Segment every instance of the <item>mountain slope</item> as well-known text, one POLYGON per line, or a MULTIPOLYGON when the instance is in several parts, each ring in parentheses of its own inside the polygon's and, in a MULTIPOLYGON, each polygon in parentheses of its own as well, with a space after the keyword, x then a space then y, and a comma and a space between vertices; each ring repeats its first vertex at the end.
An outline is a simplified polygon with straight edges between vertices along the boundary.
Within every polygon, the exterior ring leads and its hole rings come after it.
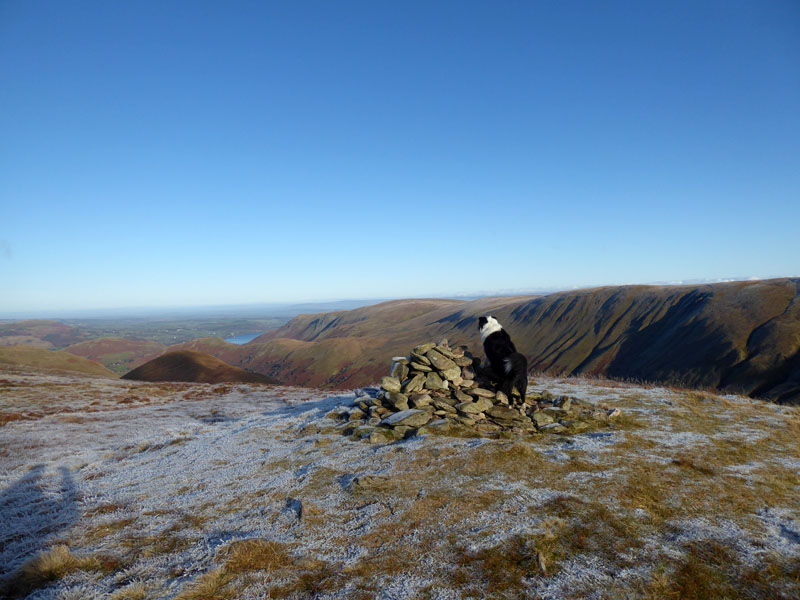
POLYGON ((48 370, 74 372, 105 377, 115 378, 118 376, 99 363, 62 351, 54 351, 40 348, 20 346, 0 347, 0 365, 38 370, 48 370))
POLYGON ((122 338, 101 338, 67 346, 63 351, 99 362, 111 370, 119 374, 123 374, 162 354, 167 347, 157 342, 138 340, 130 340, 122 338))
POLYGON ((372 384, 382 372, 374 366, 383 364, 394 355, 403 354, 420 341, 448 338, 451 344, 465 344, 478 353, 482 352, 475 317, 489 313, 496 315, 528 360, 532 371, 563 375, 583 374, 722 390, 789 403, 800 401, 800 278, 687 286, 621 286, 564 292, 539 297, 489 298, 470 302, 413 300, 393 302, 357 310, 297 317, 284 326, 238 349, 201 340, 193 342, 193 347, 258 372, 273 374, 289 384, 347 387, 372 384), (358 344, 347 347, 339 362, 348 368, 345 377, 329 374, 329 360, 319 369, 316 361, 330 354, 335 339, 358 339, 358 344), (302 352, 281 338, 303 341, 302 352))
POLYGON ((79 329, 56 321, 40 320, 27 320, 0 324, 0 346, 27 346, 43 348, 61 348, 84 341, 86 337, 79 329))
POLYGON ((122 378, 129 380, 156 382, 180 382, 213 383, 231 382, 262 383, 273 384, 275 380, 265 375, 248 372, 228 364, 212 356, 198 352, 185 350, 166 353, 125 374, 122 378))

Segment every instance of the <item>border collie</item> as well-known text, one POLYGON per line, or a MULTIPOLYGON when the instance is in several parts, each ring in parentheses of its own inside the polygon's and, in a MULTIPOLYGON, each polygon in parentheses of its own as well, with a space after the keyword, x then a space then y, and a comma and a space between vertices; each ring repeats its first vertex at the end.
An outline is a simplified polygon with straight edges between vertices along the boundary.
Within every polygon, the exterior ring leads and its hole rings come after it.
POLYGON ((498 382, 498 389, 504 393, 511 403, 513 389, 518 390, 522 400, 524 402, 527 386, 527 360, 522 354, 518 353, 509 335, 492 315, 479 317, 478 324, 485 353, 495 380, 498 382))

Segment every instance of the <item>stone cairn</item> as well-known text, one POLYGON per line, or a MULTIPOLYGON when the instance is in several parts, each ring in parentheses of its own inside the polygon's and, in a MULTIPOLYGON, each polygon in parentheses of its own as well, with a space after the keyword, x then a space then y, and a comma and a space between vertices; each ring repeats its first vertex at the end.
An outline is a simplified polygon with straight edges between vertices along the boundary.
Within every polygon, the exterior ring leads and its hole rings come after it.
POLYGON ((548 392, 528 392, 525 398, 507 397, 493 386, 487 374, 480 366, 480 360, 472 355, 465 346, 450 347, 446 339, 439 343, 418 344, 407 356, 394 357, 390 375, 383 377, 380 388, 357 389, 355 406, 336 409, 330 414, 332 418, 348 422, 341 427, 346 435, 373 443, 387 443, 415 435, 434 434, 465 436, 508 437, 546 433, 578 433, 608 422, 619 414, 619 410, 603 409, 566 396, 555 397, 548 392))

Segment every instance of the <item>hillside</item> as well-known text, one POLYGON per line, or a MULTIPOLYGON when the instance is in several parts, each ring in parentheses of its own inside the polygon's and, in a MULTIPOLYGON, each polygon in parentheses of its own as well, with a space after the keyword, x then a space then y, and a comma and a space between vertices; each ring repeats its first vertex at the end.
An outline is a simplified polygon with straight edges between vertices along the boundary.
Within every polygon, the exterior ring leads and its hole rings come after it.
POLYGON ((21 346, 13 347, 0 347, 0 365, 28 369, 73 372, 105 377, 115 378, 118 376, 99 363, 62 351, 53 351, 40 348, 21 346))
POLYGON ((162 384, 3 372, 0 400, 0 500, 0 550, 0 598, 54 600, 61 598, 173 600, 287 598, 337 599, 412 598, 447 600, 478 598, 614 599, 649 600, 654 598, 788 600, 800 597, 800 450, 800 410, 746 399, 580 379, 537 379, 532 388, 619 410, 622 416, 602 430, 571 435, 544 433, 521 437, 465 438, 420 433, 394 443, 371 443, 343 435, 354 427, 339 417, 359 418, 353 394, 330 397, 316 390, 250 385, 162 384))
POLYGON ((118 338, 101 338, 93 340, 67 346, 64 351, 75 355, 84 357, 102 364, 107 368, 120 375, 126 373, 163 353, 166 348, 163 344, 156 342, 118 338))
POLYGON ((84 332, 76 328, 57 321, 41 320, 28 320, 9 323, 0 323, 0 346, 26 346, 42 348, 61 348, 84 341, 87 337, 84 332))
POLYGON ((125 374, 122 378, 135 381, 160 382, 229 383, 239 382, 244 383, 254 383, 275 384, 275 380, 265 375, 246 371, 228 364, 212 356, 199 352, 186 350, 182 351, 173 351, 159 356, 125 374))
POLYGON ((655 382, 744 394, 784 403, 800 403, 800 278, 690 286, 622 286, 565 292, 538 297, 493 298, 467 302, 396 301, 352 311, 302 316, 238 349, 201 340, 192 343, 194 348, 224 357, 233 364, 275 376, 287 383, 343 388, 371 384, 385 362, 419 340, 448 338, 452 344, 466 344, 478 352, 480 344, 475 317, 489 313, 496 315, 529 361, 531 371, 562 375, 587 375, 655 382), (337 358, 347 377, 328 374, 330 360, 321 360, 319 370, 315 358, 329 357, 337 339, 358 339, 337 358), (303 346, 290 344, 286 339, 307 342, 303 346))

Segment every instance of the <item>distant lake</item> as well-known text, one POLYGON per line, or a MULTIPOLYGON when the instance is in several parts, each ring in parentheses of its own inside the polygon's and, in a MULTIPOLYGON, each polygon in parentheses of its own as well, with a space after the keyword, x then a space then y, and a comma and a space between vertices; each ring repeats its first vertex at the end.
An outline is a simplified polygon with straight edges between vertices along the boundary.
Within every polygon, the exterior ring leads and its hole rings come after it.
POLYGON ((239 345, 245 344, 253 340, 263 334, 263 333, 257 333, 240 335, 235 337, 229 338, 224 341, 239 345))

